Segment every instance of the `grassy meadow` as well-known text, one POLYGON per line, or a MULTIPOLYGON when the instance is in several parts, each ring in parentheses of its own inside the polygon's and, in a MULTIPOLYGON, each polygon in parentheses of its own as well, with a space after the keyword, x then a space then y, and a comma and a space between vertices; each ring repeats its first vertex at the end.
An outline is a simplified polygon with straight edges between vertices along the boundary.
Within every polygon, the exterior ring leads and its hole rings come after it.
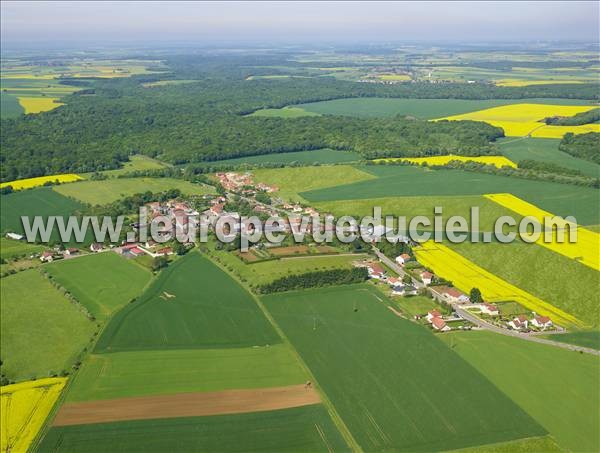
POLYGON ((95 205, 108 204, 120 198, 131 195, 148 191, 155 192, 161 192, 172 189, 179 189, 183 194, 190 195, 201 195, 214 192, 214 187, 199 184, 195 184, 182 180, 170 178, 145 178, 120 178, 95 181, 83 181, 73 184, 55 186, 53 190, 66 197, 72 198, 84 203, 95 205))
POLYGON ((119 176, 129 172, 137 171, 154 170, 165 168, 167 165, 164 163, 144 155, 131 155, 128 162, 124 162, 122 168, 102 171, 101 173, 110 177, 115 176, 119 176))
POLYGON ((299 352, 361 448, 367 451, 397 450, 418 451, 446 450, 544 435, 546 431, 485 378, 457 356, 427 329, 394 315, 387 307, 383 295, 367 284, 333 288, 309 290, 266 296, 262 300, 286 335, 299 352))
POLYGON ((4 119, 7 118, 14 118, 19 116, 24 113, 24 110, 20 104, 16 96, 4 93, 0 93, 0 118, 4 119))
POLYGON ((64 260, 53 263, 45 267, 54 280, 71 293, 99 320, 103 320, 141 294, 144 288, 151 281, 151 273, 145 269, 112 252, 104 252, 79 258, 75 260, 64 260))
POLYGON ((279 189, 279 195, 286 198, 294 200, 302 201, 299 192, 315 190, 347 184, 355 182, 369 180, 374 178, 374 176, 360 169, 347 165, 330 166, 300 167, 295 168, 291 167, 278 169, 261 169, 253 171, 255 181, 277 186, 279 189))
POLYGON ((561 139, 535 138, 526 138, 518 139, 507 137, 497 141, 500 151, 507 157, 513 161, 518 162, 522 160, 532 160, 550 163, 574 170, 580 171, 584 175, 595 177, 600 177, 600 165, 584 160, 572 156, 559 150, 558 147, 561 139))
POLYGON ((174 262, 155 279, 143 295, 114 316, 97 343, 96 352, 162 349, 248 347, 279 343, 281 341, 249 293, 223 271, 197 252, 190 252, 187 256, 174 262))
POLYGON ((262 388, 302 384, 307 381, 307 376, 288 346, 283 343, 269 346, 259 347, 216 349, 187 349, 144 351, 131 351, 92 355, 87 359, 70 388, 67 397, 68 401, 88 401, 148 395, 171 394, 185 392, 209 392, 236 389, 262 388))
POLYGON ((9 379, 17 381, 45 377, 52 373, 60 373, 63 369, 68 371, 88 344, 97 328, 95 324, 89 320, 81 309, 71 302, 42 276, 38 270, 32 269, 2 278, 1 291, 0 320, 1 332, 2 369, 9 379))
POLYGON ((600 389, 597 384, 600 377, 600 363, 597 357, 587 354, 578 354, 562 349, 487 332, 458 332, 442 336, 443 340, 450 345, 455 352, 484 375, 546 429, 557 441, 561 448, 567 451, 590 452, 600 450, 600 416, 597 409, 600 404, 600 389))
POLYGON ((46 248, 42 245, 28 243, 24 241, 20 241, 9 239, 4 237, 0 237, 0 259, 8 260, 17 257, 25 256, 41 252, 46 248))
POLYGON ((220 451, 237 452, 257 451, 298 452, 302 451, 320 452, 343 451, 349 449, 322 405, 311 405, 297 408, 242 414, 148 420, 81 425, 51 428, 42 442, 38 451, 43 452, 76 452, 101 453, 109 451, 124 452, 133 450, 146 451, 187 451, 212 452, 220 451))
POLYGON ((561 342, 595 349, 600 350, 600 331, 594 330, 596 331, 578 331, 570 332, 565 334, 548 336, 548 338, 557 341, 561 342))

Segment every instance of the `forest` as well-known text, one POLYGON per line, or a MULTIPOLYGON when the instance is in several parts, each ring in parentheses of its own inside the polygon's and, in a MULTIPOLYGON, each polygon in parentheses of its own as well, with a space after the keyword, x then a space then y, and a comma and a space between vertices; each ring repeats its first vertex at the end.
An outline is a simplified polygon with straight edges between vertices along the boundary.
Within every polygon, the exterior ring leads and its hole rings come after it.
POLYGON ((280 61, 276 58, 178 56, 167 60, 173 73, 135 76, 127 79, 88 80, 91 88, 65 98, 66 104, 52 111, 2 120, 0 139, 1 181, 68 172, 82 173, 117 168, 133 154, 143 154, 175 164, 197 163, 251 155, 327 148, 355 150, 367 157, 449 154, 477 155, 494 153, 494 147, 489 143, 504 135, 502 130, 480 122, 429 122, 406 118, 370 119, 330 116, 293 119, 246 117, 242 116, 261 108, 275 108, 293 104, 347 97, 449 98, 468 99, 555 97, 581 99, 597 99, 599 95, 593 84, 543 85, 524 87, 498 87, 486 84, 443 84, 417 83, 390 85, 370 84, 342 81, 331 77, 246 80, 247 75, 261 71, 250 67, 280 61), (168 77, 199 80, 195 83, 145 88, 142 83, 168 77))

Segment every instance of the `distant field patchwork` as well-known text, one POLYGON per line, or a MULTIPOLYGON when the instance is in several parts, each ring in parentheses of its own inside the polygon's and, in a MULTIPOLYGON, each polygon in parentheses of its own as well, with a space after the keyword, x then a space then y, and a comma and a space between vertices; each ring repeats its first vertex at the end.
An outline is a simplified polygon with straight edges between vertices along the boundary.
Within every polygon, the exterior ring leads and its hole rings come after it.
POLYGON ((463 120, 484 121, 494 126, 503 128, 506 136, 522 137, 527 136, 545 138, 561 138, 565 133, 570 132, 577 134, 591 132, 600 132, 600 124, 589 124, 578 126, 558 126, 546 125, 542 120, 549 117, 558 116, 569 117, 593 109, 594 105, 580 106, 550 105, 520 103, 512 105, 491 108, 475 112, 439 118, 443 120, 463 120))

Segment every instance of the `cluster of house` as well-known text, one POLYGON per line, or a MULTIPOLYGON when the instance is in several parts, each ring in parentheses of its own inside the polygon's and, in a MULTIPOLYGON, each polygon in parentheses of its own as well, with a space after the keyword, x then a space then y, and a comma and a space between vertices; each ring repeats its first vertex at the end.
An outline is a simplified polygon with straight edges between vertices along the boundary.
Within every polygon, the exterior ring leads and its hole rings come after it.
POLYGON ((174 253, 172 247, 164 246, 154 241, 150 240, 143 244, 139 243, 125 243, 118 249, 119 253, 124 256, 129 258, 133 258, 141 256, 145 254, 155 257, 173 255, 174 253))
POLYGON ((224 189, 234 192, 241 192, 247 195, 255 194, 257 190, 269 193, 275 192, 279 189, 277 186, 273 186, 262 183, 254 183, 253 176, 250 172, 243 173, 231 172, 220 172, 215 174, 224 189))
MULTIPOLYGON (((404 283, 401 279, 394 277, 388 277, 384 268, 379 262, 368 262, 366 265, 369 277, 370 278, 382 281, 386 283, 391 287, 393 295, 406 296, 418 295, 418 289, 411 284, 404 283)), ((431 273, 425 271, 420 275, 426 285, 431 283, 431 280, 433 276, 431 273)), ((410 257, 409 255, 405 255, 408 261, 410 257)))
POLYGON ((506 324, 512 329, 517 330, 526 330, 530 328, 530 324, 536 327, 536 328, 544 330, 553 326, 553 324, 550 318, 546 316, 540 316, 535 314, 531 320, 525 315, 520 315, 514 318, 506 324))
POLYGON ((170 200, 164 203, 156 202, 147 203, 147 206, 149 210, 149 220, 152 220, 160 216, 168 218, 171 222, 173 229, 171 232, 166 228, 159 234, 167 235, 171 233, 176 233, 176 230, 186 230, 187 226, 193 222, 199 222, 199 213, 191 207, 185 201, 170 200))
POLYGON ((76 248, 68 248, 61 250, 58 248, 53 248, 55 249, 45 251, 41 253, 39 257, 40 261, 47 263, 53 262, 53 261, 61 259, 68 258, 76 256, 80 253, 80 250, 76 248))

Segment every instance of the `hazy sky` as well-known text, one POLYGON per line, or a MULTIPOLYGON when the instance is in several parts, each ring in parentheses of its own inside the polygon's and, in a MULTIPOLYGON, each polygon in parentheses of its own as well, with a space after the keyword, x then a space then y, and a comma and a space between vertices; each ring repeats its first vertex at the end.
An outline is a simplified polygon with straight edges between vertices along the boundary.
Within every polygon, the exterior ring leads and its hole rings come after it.
POLYGON ((365 2, 97 2, 81 1, 54 2, 50 1, 34 2, 1 0, 1 31, 4 44, 26 41, 35 42, 70 41, 74 43, 97 42, 189 41, 194 42, 226 41, 279 43, 314 41, 445 41, 515 41, 558 40, 597 41, 599 33, 599 2, 537 2, 365 2))

